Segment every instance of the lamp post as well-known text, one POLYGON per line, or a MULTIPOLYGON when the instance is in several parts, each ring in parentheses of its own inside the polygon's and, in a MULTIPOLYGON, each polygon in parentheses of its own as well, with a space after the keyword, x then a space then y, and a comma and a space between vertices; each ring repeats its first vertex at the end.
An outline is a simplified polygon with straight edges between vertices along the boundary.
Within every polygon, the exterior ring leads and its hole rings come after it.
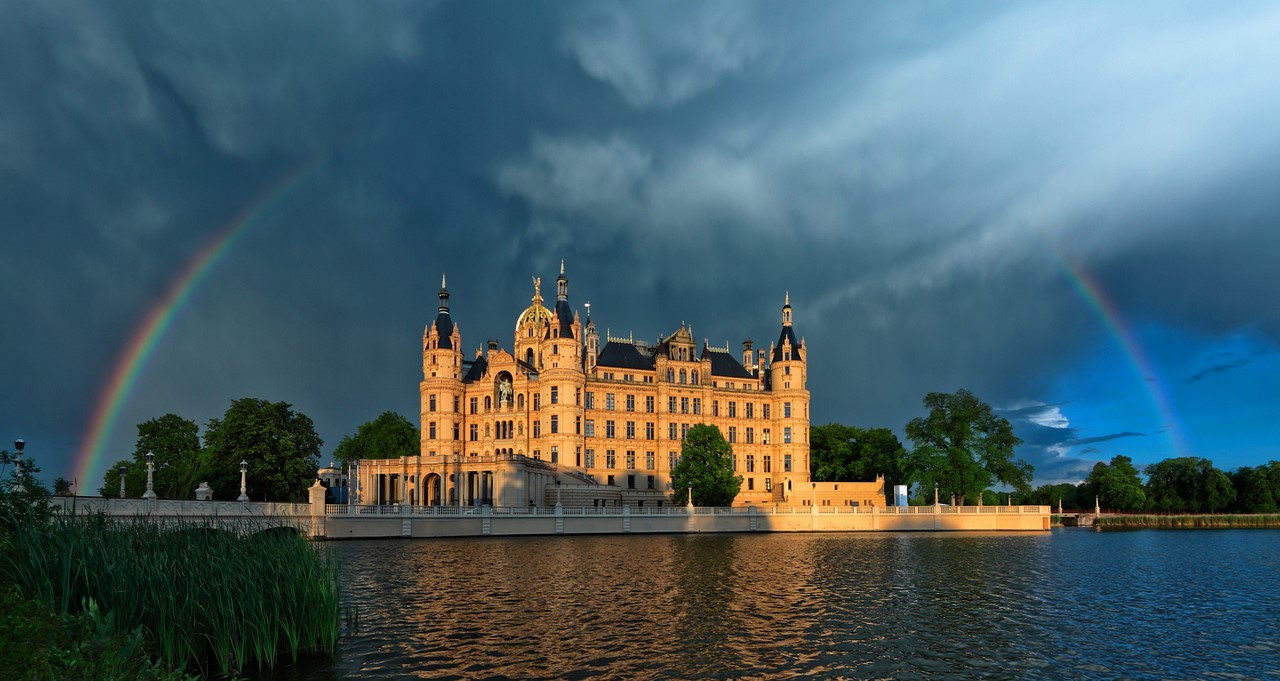
POLYGON ((240 471, 240 494, 237 500, 243 502, 250 500, 246 493, 246 482, 247 462, 243 458, 239 465, 240 471))
POLYGON ((939 484, 935 481, 934 489, 935 493, 935 501, 934 505, 937 506, 939 505, 939 484))
POLYGON ((14 443, 16 454, 15 470, 17 475, 17 481, 13 488, 13 492, 21 493, 25 491, 23 482, 24 478, 23 457, 23 452, 26 442, 22 439, 15 439, 14 443))
POLYGON ((146 460, 147 474, 146 489, 143 495, 144 499, 154 500, 156 497, 153 486, 154 464, 154 454, 149 450, 145 456, 146 460))
POLYGON ((950 505, 954 507, 955 505, 955 496, 954 491, 951 495, 951 503, 950 505))
POLYGON ((126 492, 125 489, 126 473, 127 469, 123 466, 118 468, 119 478, 119 484, 120 488, 119 493, 119 498, 124 500, 126 492))
POLYGON ((692 487, 691 483, 688 487, 687 505, 691 510, 694 505, 693 501, 692 492, 692 487))
POLYGON ((561 502, 561 491, 560 489, 561 481, 557 478, 555 482, 556 486, 556 490, 557 496, 556 506, 558 509, 562 507, 561 502))

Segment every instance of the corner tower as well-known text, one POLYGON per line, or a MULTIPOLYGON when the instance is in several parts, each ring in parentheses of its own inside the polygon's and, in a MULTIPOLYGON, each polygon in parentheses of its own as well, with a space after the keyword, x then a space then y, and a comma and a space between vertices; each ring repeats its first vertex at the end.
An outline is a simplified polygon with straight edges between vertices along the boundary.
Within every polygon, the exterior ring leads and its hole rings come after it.
POLYGON ((809 392, 806 387, 807 379, 807 352, 803 340, 797 338, 793 327, 792 310, 787 293, 782 310, 782 326, 778 340, 771 350, 768 370, 769 382, 773 398, 771 425, 779 456, 785 461, 790 459, 793 479, 807 483, 810 478, 809 453, 809 392))
POLYGON ((423 380, 420 384, 421 455, 460 454, 461 402, 463 390, 461 340, 458 328, 451 318, 448 292, 444 275, 438 297, 439 301, 437 317, 424 329, 423 346, 423 380))

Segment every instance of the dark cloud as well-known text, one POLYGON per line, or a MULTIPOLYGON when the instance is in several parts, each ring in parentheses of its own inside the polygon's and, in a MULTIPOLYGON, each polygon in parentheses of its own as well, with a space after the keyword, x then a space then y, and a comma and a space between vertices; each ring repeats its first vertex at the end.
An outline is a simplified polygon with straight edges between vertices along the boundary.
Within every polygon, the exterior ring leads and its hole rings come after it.
POLYGON ((1186 380, 1187 383, 1194 383, 1199 381, 1210 375, 1222 373, 1247 366, 1252 361, 1247 358, 1238 358, 1234 360, 1214 365, 1201 370, 1186 380))
POLYGON ((1072 445, 1081 445, 1112 441, 1117 439, 1133 437, 1146 437, 1144 433, 1127 431, 1122 432, 1084 438, 1079 438, 1072 441, 1072 445))
POLYGON ((288 195, 261 204, 250 227, 176 316, 123 409, 111 451, 128 451, 133 424, 171 410, 204 422, 244 394, 292 401, 312 416, 329 444, 385 409, 415 414, 419 333, 432 316, 440 273, 447 272, 465 347, 508 336, 528 298, 529 275, 553 276, 565 259, 573 304, 591 300, 593 318, 615 333, 653 339, 686 321, 714 344, 776 339, 782 296, 789 291, 813 364, 813 420, 903 428, 927 391, 966 388, 1008 410, 1042 481, 1066 480, 1092 464, 1071 447, 1146 430, 1124 422, 1083 437, 1071 424, 1070 406, 1054 392, 1105 330, 1063 262, 1091 273, 1123 315, 1213 337, 1247 327, 1280 339, 1280 303, 1258 291, 1272 276, 1280 205, 1270 184, 1280 169, 1280 72, 1258 66, 1280 61, 1280 14, 1269 4, 1087 7, 1065 4, 870 6, 843 3, 767 4, 348 3, 307 1, 270 4, 16 2, 0 31, 0 202, 6 209, 0 280, 16 329, 0 336, 6 378, 23 389, 0 391, 0 414, 62 469, 83 433, 93 403, 135 329, 190 260, 270 186, 302 164, 311 168, 288 195))

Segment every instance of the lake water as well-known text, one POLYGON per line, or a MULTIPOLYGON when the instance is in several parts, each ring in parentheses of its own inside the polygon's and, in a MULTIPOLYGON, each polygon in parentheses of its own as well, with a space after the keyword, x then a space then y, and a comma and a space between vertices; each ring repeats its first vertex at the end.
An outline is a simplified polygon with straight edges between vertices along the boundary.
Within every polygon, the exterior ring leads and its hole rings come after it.
POLYGON ((1280 530, 1097 532, 1079 528, 1040 534, 956 534, 908 533, 550 537, 341 542, 322 545, 336 556, 347 578, 349 601, 359 609, 359 625, 345 626, 338 657, 274 673, 273 679, 512 679, 859 678, 1129 679, 1280 678, 1280 530))

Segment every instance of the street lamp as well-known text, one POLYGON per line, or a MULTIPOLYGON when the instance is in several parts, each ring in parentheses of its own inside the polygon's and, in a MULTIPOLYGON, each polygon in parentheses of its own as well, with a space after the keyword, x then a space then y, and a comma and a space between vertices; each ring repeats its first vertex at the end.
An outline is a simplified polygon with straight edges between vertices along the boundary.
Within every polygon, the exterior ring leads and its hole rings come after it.
POLYGON ((557 499, 556 506, 557 508, 561 508, 561 493, 560 489, 561 481, 557 478, 555 482, 556 486, 557 499))
POLYGON ((240 494, 237 500, 243 502, 250 500, 246 493, 246 482, 247 462, 243 458, 239 465, 240 471, 240 494))
POLYGON ((120 500, 125 498, 125 485, 126 467, 122 466, 118 468, 119 478, 119 485, 120 487, 119 496, 120 500))
POLYGON ((939 506, 939 484, 935 481, 934 489, 935 493, 935 506, 939 506))
POLYGON ((25 443, 24 439, 15 439, 14 444, 16 451, 16 458, 15 469, 17 476, 17 481, 13 489, 14 492, 21 493, 25 491, 23 482, 24 478, 23 459, 22 460, 25 443))
POLYGON ((146 489, 143 495, 144 499, 156 500, 156 495, 153 488, 154 462, 154 454, 149 450, 145 456, 146 460, 147 472, 146 489))
POLYGON ((694 505, 692 495, 692 487, 691 483, 688 487, 687 506, 692 509, 694 505))

